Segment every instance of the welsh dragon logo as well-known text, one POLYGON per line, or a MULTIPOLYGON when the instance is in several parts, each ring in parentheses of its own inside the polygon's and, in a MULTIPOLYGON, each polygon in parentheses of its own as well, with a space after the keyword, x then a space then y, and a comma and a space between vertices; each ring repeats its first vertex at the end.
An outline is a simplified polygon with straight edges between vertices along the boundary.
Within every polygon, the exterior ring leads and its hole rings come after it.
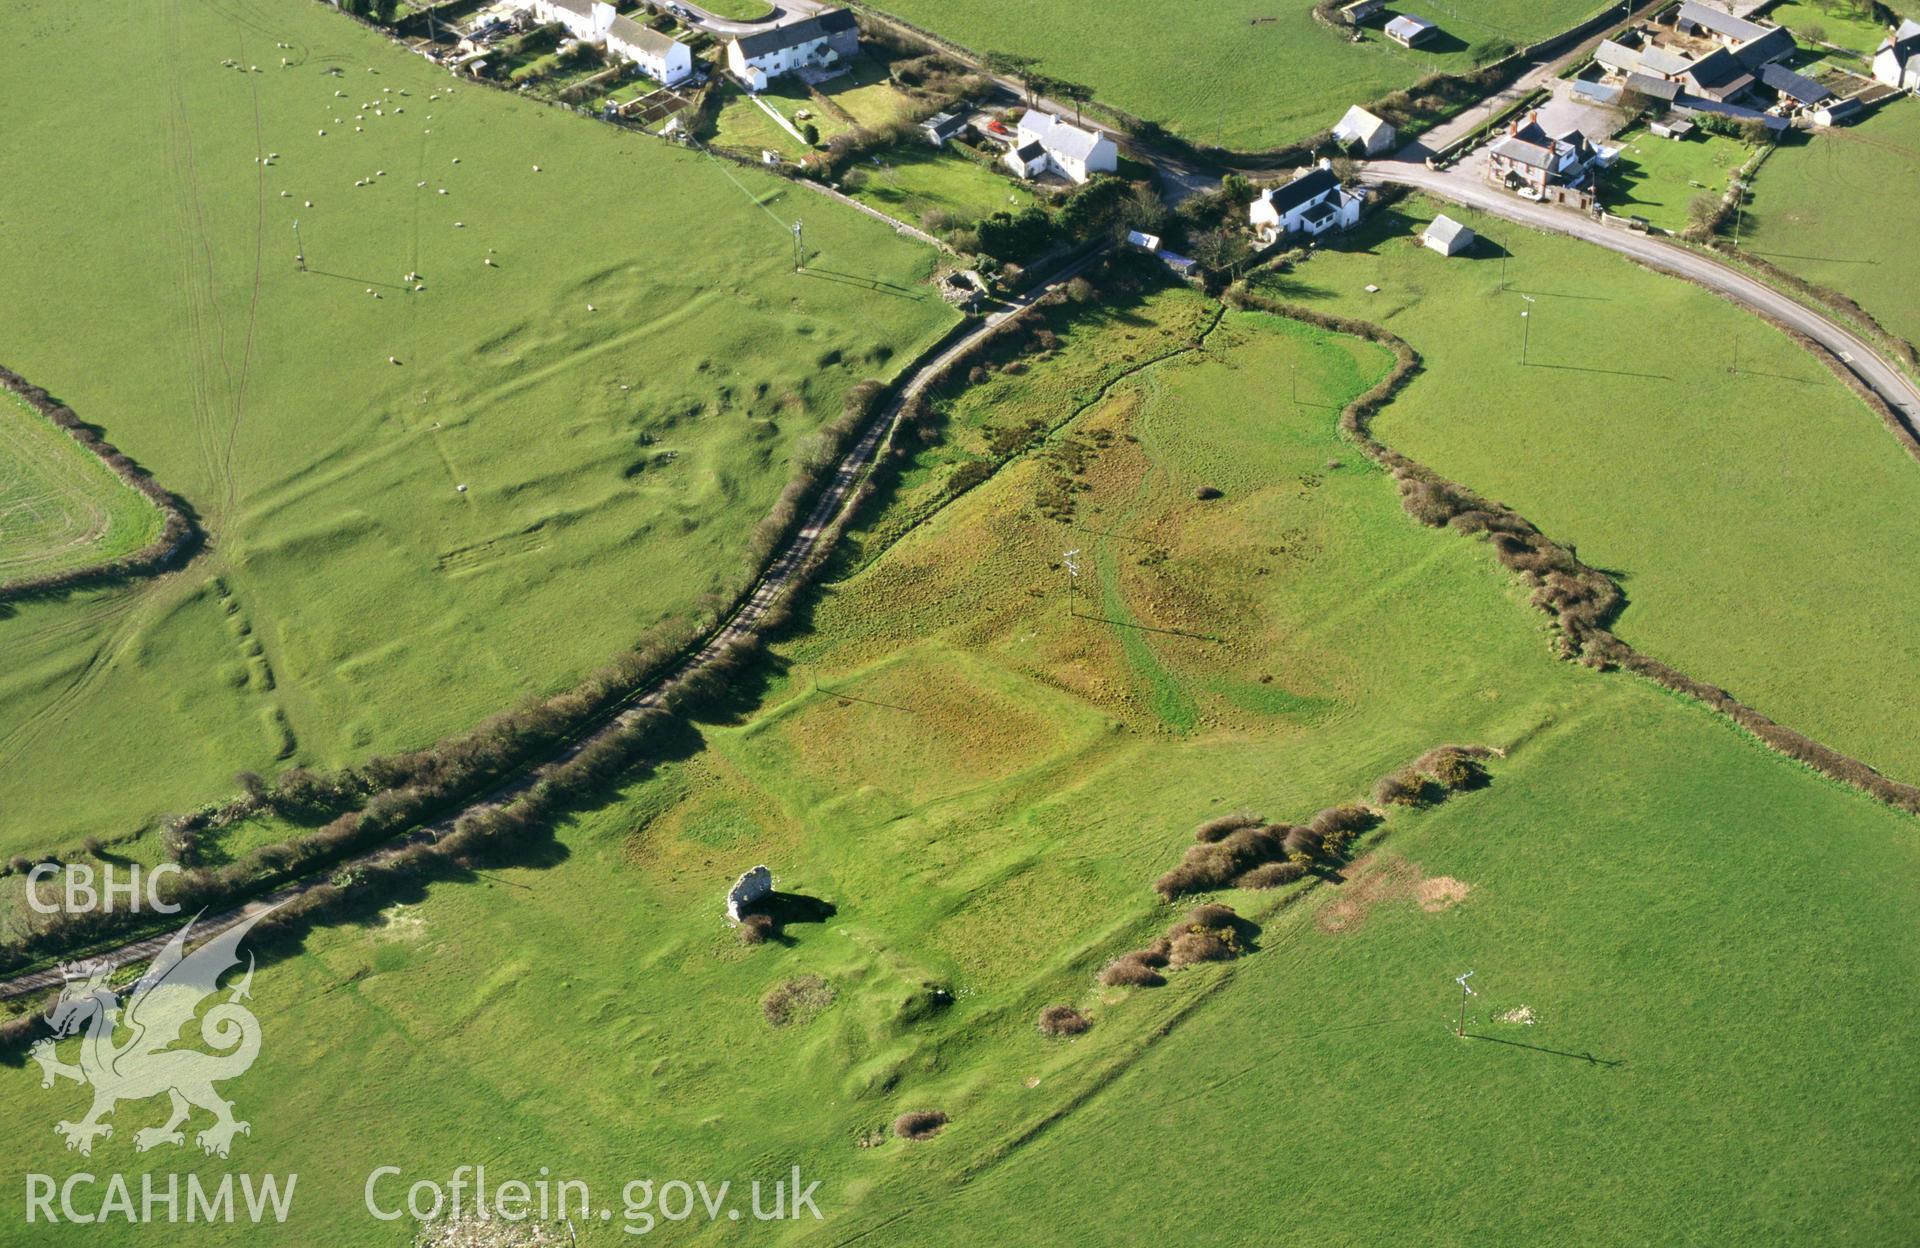
POLYGON ((246 975, 200 1018, 200 1038, 216 1052, 172 1047, 217 989, 220 978, 240 961, 239 944, 266 910, 228 928, 189 953, 185 951, 195 919, 180 928, 125 997, 109 983, 115 964, 100 960, 61 968, 65 984, 48 1017, 54 1036, 35 1043, 30 1055, 41 1067, 43 1088, 65 1077, 93 1088, 92 1108, 79 1122, 61 1121, 54 1130, 83 1155, 91 1154, 95 1140, 113 1134, 107 1119, 120 1101, 139 1101, 165 1094, 171 1102, 166 1123, 137 1130, 134 1137, 138 1150, 185 1143, 181 1128, 196 1107, 214 1114, 215 1121, 196 1136, 206 1153, 226 1158, 235 1135, 250 1133, 250 1124, 233 1117, 233 1104, 219 1095, 213 1084, 242 1075, 259 1055, 261 1034, 257 1018, 240 1002, 248 998, 254 964, 248 954, 246 975), (77 1066, 58 1060, 60 1042, 81 1032, 77 1066))

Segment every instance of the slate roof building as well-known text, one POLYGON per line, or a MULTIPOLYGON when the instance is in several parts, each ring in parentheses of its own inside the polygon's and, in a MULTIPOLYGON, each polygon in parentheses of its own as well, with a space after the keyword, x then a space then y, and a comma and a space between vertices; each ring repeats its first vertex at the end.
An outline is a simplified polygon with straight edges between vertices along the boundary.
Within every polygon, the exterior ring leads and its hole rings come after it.
POLYGON ((690 47, 672 37, 621 15, 613 18, 604 35, 608 52, 631 61, 647 76, 667 86, 674 86, 693 75, 693 61, 690 47))
POLYGON ((752 90, 763 90, 770 80, 802 69, 824 69, 859 53, 859 30, 853 13, 845 9, 825 9, 809 17, 737 36, 728 41, 728 69, 752 90))
POLYGON ((1472 247, 1477 237, 1473 230, 1443 214, 1435 217, 1421 236, 1423 245, 1445 256, 1457 255, 1472 247))
POLYGON ((1264 189, 1249 207, 1249 222, 1261 244, 1269 245, 1288 234, 1320 235, 1330 229, 1346 229, 1357 223, 1366 198, 1365 191, 1345 189, 1331 170, 1331 162, 1322 160, 1319 165, 1303 172, 1284 185, 1264 189))
POLYGON ((1904 90, 1920 89, 1920 22, 1905 18, 1876 51, 1872 63, 1873 75, 1877 81, 1904 90))
POLYGON ((1406 47, 1413 48, 1440 34, 1439 27, 1427 20, 1411 15, 1403 14, 1390 21, 1383 29, 1388 38, 1406 47))
POLYGON ((1331 132, 1334 140, 1344 146, 1357 147, 1366 156, 1376 155, 1391 148, 1395 143, 1397 132, 1394 126, 1360 106, 1356 105, 1351 107, 1331 132))

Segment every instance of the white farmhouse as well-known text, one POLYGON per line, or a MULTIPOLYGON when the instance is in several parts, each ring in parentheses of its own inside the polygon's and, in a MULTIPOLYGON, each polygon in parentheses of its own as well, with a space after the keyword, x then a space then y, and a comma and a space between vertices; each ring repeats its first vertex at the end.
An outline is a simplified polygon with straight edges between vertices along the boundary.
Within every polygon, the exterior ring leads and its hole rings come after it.
POLYGON ((646 76, 671 87, 690 77, 693 72, 692 54, 688 46, 669 36, 624 16, 615 16, 606 33, 606 45, 609 53, 632 61, 646 76))
POLYGON ((1021 117, 1014 145, 1005 158, 1006 163, 1024 177, 1034 177, 1049 170, 1078 183, 1085 183, 1094 173, 1114 171, 1117 167, 1117 147, 1111 139, 1097 131, 1074 125, 1041 110, 1029 109, 1021 117))
POLYGON ((1285 235, 1296 234, 1319 235, 1330 229, 1346 229, 1358 222, 1365 199, 1365 191, 1345 189, 1331 170, 1330 161, 1322 160, 1317 167, 1300 174, 1287 184, 1264 189, 1251 205, 1249 211, 1250 223, 1261 245, 1270 245, 1285 235))
POLYGON ((810 17, 735 37, 728 42, 728 67, 735 77, 755 91, 764 89, 770 80, 801 69, 823 69, 857 55, 860 35, 854 15, 846 9, 826 9, 810 17))
POLYGON ((1880 82, 1899 89, 1912 90, 1920 89, 1920 23, 1906 18, 1877 49, 1872 62, 1873 77, 1880 82))
POLYGON ((576 39, 597 43, 603 39, 616 14, 612 4, 599 0, 532 0, 531 8, 537 21, 542 25, 559 23, 576 39))
POLYGON ((1365 156, 1373 156, 1393 146, 1397 133, 1394 126, 1360 106, 1356 105, 1351 107, 1331 132, 1335 141, 1345 147, 1358 147, 1365 156))

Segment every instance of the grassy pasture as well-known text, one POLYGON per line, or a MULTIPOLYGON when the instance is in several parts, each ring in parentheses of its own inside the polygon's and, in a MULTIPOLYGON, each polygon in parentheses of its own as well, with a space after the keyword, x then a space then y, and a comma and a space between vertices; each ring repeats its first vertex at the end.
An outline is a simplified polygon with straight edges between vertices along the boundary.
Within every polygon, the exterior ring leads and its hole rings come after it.
MULTIPOLYGON (((1391 484, 1336 435, 1335 410, 1387 366, 1379 349, 1258 315, 1225 315, 1180 289, 1109 308, 1061 352, 992 379, 1005 420, 1061 420, 1058 398, 1089 384, 1089 356, 1108 369, 1060 433, 831 586, 763 669, 697 723, 670 761, 560 829, 552 852, 389 908, 375 924, 315 933, 302 956, 262 968, 252 998, 268 1036, 257 1066, 227 1089, 254 1125, 240 1166, 302 1174, 294 1222, 279 1230, 200 1228, 204 1242, 399 1244, 407 1231, 365 1216, 361 1188, 375 1164, 443 1180, 457 1164, 584 1177, 616 1219, 581 1225, 582 1243, 621 1243, 618 1186, 629 1178, 818 1178, 824 1222, 750 1227, 755 1238, 830 1243, 1518 1242, 1581 1227, 1583 1243, 1695 1240, 1899 1243, 1917 1215, 1903 1135, 1919 1047, 1899 990, 1920 968, 1908 921, 1913 823, 1751 745, 1720 720, 1648 686, 1550 660, 1541 623, 1483 549, 1404 517, 1391 484), (1148 889, 1202 818, 1242 806, 1296 820, 1443 739, 1506 745, 1489 788, 1428 813, 1395 813, 1342 883, 1222 896, 1261 926, 1247 959, 1175 972, 1163 990, 1104 990, 1092 973, 1174 917, 1148 889), (817 901, 779 944, 740 948, 718 915, 723 882, 757 861, 773 863, 781 891, 817 901), (1067 437, 1101 447, 1081 462, 1074 528, 1039 517, 1034 501, 1067 437), (1067 611, 1057 559, 1068 544, 1087 551, 1087 593, 1161 633, 1067 611), (762 997, 803 974, 823 977, 833 997, 810 1021, 769 1026, 762 997), (1047 1002, 1075 1003, 1095 1020, 1085 1037, 1048 1041, 1032 1023, 1047 1002), (954 1118, 934 1141, 908 1145, 882 1130, 902 1110, 931 1108, 954 1118), (1478 971, 1472 1042, 1452 1038, 1452 975, 1478 971), (1158 712, 1157 679, 1186 690, 1198 714, 1183 726, 1158 712), (1226 692, 1241 683, 1276 692, 1257 706, 1226 692), (1189 1187, 1210 1193, 1203 1233, 1189 1187), (1491 1019, 1526 1005, 1534 1025, 1491 1019)), ((31 1068, 0 1071, 0 1125, 14 1140, 0 1182, 80 1168, 45 1127, 79 1105, 73 1086, 43 1093, 31 1068)), ((122 1129, 86 1168, 223 1170, 193 1154, 134 1154, 122 1129)), ((48 1228, 45 1242, 139 1243, 124 1226, 48 1228)), ((674 1240, 738 1243, 746 1234, 727 1223, 676 1227, 674 1240)))
POLYGON ((1388 325, 1425 355, 1425 370, 1375 426, 1383 440, 1525 515, 1593 565, 1618 572, 1629 603, 1615 630, 1634 644, 1696 676, 1718 683, 1778 720, 1904 778, 1920 777, 1914 705, 1904 692, 1920 630, 1920 603, 1912 593, 1920 558, 1904 518, 1920 506, 1920 469, 1827 369, 1787 339, 1706 292, 1655 276, 1607 253, 1470 214, 1461 218, 1488 239, 1468 258, 1446 261, 1414 241, 1431 208, 1390 213, 1374 231, 1322 252, 1281 295, 1388 325), (1519 362, 1530 307, 1529 364, 1519 362))
POLYGON ((0 582, 106 561, 141 549, 160 533, 161 515, 149 501, 118 478, 104 463, 13 395, 0 395, 0 582))
POLYGON ((759 20, 768 16, 772 10, 772 6, 764 0, 716 0, 711 4, 702 3, 700 7, 719 17, 736 20, 747 21, 759 20))
POLYGON ((1843 48, 1869 58, 1887 35, 1886 28, 1873 20, 1865 6, 1858 8, 1845 4, 1819 4, 1790 0, 1768 10, 1765 18, 1786 27, 1803 40, 1811 40, 1814 31, 1820 35, 1819 41, 1843 48))
POLYGON ((1895 189, 1920 176, 1920 107, 1902 99, 1884 107, 1857 125, 1820 132, 1809 142, 1778 149, 1755 177, 1741 241, 1746 249, 1809 281, 1832 288, 1856 300, 1892 334, 1920 344, 1920 273, 1903 247, 1886 245, 1889 240, 1910 237, 1920 226, 1920 208, 1895 189))
POLYGON ((901 219, 918 223, 929 213, 944 213, 959 221, 978 220, 1000 211, 1017 212, 1035 201, 1031 191, 1019 183, 961 157, 909 142, 878 154, 879 166, 869 162, 856 166, 860 176, 850 193, 857 199, 901 219))
POLYGON ((1274 4, 1266 0, 1219 0, 1201 7, 1174 0, 1138 0, 1091 9, 1075 0, 1041 0, 1015 6, 992 0, 887 0, 881 7, 978 52, 1009 52, 1039 57, 1042 72, 1094 87, 1101 100, 1136 116, 1159 122, 1190 140, 1243 150, 1278 146, 1331 127, 1351 104, 1377 99, 1434 72, 1459 72, 1473 67, 1470 49, 1492 39, 1528 44, 1576 24, 1598 9, 1590 0, 1468 0, 1446 4, 1412 2, 1392 7, 1437 22, 1444 35, 1413 51, 1386 40, 1378 22, 1369 24, 1360 45, 1313 19, 1310 4, 1274 4))
POLYGON ((1643 128, 1634 128, 1614 140, 1620 151, 1618 163, 1607 179, 1606 206, 1612 212, 1643 217, 1651 224, 1678 234, 1690 225, 1689 208, 1694 200, 1704 195, 1717 200, 1727 192, 1730 177, 1753 155, 1754 149, 1737 139, 1699 132, 1680 141, 1656 137, 1643 128))
POLYGON ((456 731, 525 696, 566 685, 665 618, 684 618, 743 576, 742 540, 787 480, 795 451, 862 377, 891 375, 954 319, 926 283, 933 255, 864 216, 804 195, 785 182, 457 80, 315 4, 261 0, 211 6, 148 0, 115 14, 36 0, 7 8, 0 74, 30 83, 0 130, 0 165, 34 174, 0 179, 9 365, 57 393, 198 510, 211 535, 209 554, 163 583, 33 605, 0 621, 0 852, 64 845, 229 793, 233 772, 299 762, 328 766, 456 731), (95 143, 100 82, 114 82, 116 143, 95 143), (812 261, 805 275, 792 272, 789 222, 804 214, 812 261))

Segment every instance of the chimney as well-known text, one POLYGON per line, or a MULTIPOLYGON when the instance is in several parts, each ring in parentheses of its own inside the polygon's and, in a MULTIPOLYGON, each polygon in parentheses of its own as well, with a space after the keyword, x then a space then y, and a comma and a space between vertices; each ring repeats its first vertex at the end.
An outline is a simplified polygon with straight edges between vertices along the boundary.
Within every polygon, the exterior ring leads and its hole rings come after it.
POLYGON ((1330 158, 1322 157, 1318 162, 1318 168, 1322 170, 1331 170, 1331 162, 1330 158))
POLYGON ((1517 118, 1510 119, 1507 135, 1512 136, 1517 135, 1518 123, 1517 118))

